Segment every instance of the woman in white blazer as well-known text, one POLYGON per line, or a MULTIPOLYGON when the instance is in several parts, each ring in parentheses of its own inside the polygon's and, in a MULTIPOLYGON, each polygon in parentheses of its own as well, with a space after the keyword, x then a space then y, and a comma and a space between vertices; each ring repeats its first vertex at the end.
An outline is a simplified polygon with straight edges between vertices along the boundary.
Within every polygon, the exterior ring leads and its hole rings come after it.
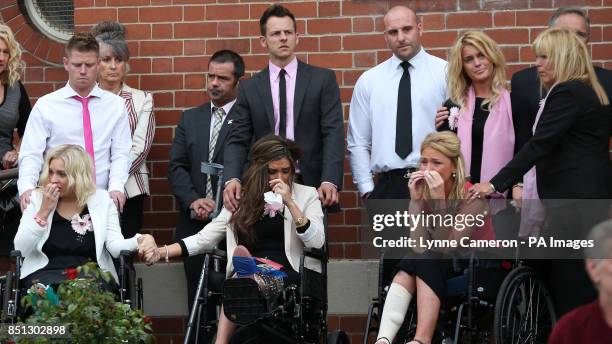
POLYGON ((100 88, 120 96, 124 99, 129 121, 132 137, 132 147, 130 153, 131 162, 128 181, 126 182, 125 189, 127 200, 122 210, 121 221, 122 232, 125 237, 130 237, 139 232, 142 226, 144 199, 145 195, 150 195, 149 184, 149 172, 145 163, 153 142, 155 127, 155 118, 153 114, 153 98, 151 93, 132 88, 124 82, 129 70, 129 51, 125 38, 125 27, 120 23, 113 21, 106 21, 98 24, 92 30, 100 46, 99 83, 100 88))
POLYGON ((60 284, 65 278, 63 272, 68 268, 73 268, 91 261, 97 262, 101 269, 110 272, 116 281, 118 280, 111 256, 118 257, 121 250, 134 251, 140 247, 140 253, 150 260, 157 254, 155 242, 151 235, 138 235, 126 240, 121 234, 116 207, 106 190, 97 190, 92 176, 92 161, 83 148, 77 145, 60 145, 47 152, 40 180, 41 186, 32 193, 31 202, 24 211, 14 242, 15 249, 20 250, 24 259, 21 273, 21 277, 26 287, 36 280, 45 284, 60 284))
MULTIPOLYGON (((159 247, 158 252, 160 257, 186 256, 200 254, 206 249, 213 247, 226 237, 228 258, 227 277, 233 276, 234 271, 232 260, 236 246, 245 246, 254 257, 266 258, 280 264, 287 275, 286 283, 297 283, 300 258, 305 247, 321 248, 325 241, 325 235, 322 209, 316 189, 292 182, 296 172, 296 162, 299 156, 299 150, 294 142, 275 136, 266 136, 255 143, 251 149, 251 164, 243 175, 243 191, 241 196, 239 209, 233 213, 224 208, 216 218, 196 234, 169 246, 159 247), (271 205, 264 200, 264 193, 270 191, 279 196, 279 202, 271 205)), ((235 327, 222 312, 217 335, 217 343, 227 343, 235 327)), ((306 260, 305 265, 311 269, 320 271, 320 266, 315 260, 306 260)))

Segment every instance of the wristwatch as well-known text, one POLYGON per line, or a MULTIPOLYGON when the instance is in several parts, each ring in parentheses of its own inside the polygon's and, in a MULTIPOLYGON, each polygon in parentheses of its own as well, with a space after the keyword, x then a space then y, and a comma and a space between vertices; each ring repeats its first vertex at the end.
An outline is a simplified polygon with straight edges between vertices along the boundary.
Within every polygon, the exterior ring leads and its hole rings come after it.
POLYGON ((295 221, 295 222, 298 228, 299 227, 300 227, 306 224, 306 218, 302 217, 298 217, 295 221))

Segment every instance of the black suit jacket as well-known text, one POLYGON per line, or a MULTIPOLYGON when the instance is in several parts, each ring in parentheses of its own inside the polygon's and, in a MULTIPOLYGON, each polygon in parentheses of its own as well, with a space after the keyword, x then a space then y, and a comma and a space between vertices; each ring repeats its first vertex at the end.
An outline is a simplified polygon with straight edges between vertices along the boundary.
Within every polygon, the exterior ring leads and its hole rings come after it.
POLYGON ((511 161, 491 180, 497 191, 503 191, 509 188, 518 180, 535 164, 537 169, 537 186, 540 198, 558 199, 609 198, 610 168, 608 150, 610 128, 612 119, 610 106, 601 106, 599 100, 591 87, 579 81, 566 81, 555 86, 550 94, 533 136, 524 145, 511 161))
MULTIPOLYGON (((203 227, 204 222, 190 219, 190 206, 192 202, 206 196, 206 175, 201 173, 201 162, 207 162, 209 153, 210 130, 211 118, 211 102, 183 112, 178 125, 175 130, 175 135, 171 149, 169 165, 169 180, 174 194, 179 203, 180 209, 180 215, 175 236, 177 240, 196 233, 203 227)), ((234 106, 227 115, 219 133, 212 162, 224 165, 224 148, 227 142, 229 128, 228 123, 235 118, 234 106)), ((213 194, 216 194, 217 177, 213 177, 212 181, 213 189, 213 194)))
MULTIPOLYGON (((298 66, 294 99, 294 125, 295 141, 303 151, 303 156, 300 161, 300 168, 304 184, 317 188, 323 180, 330 182, 341 188, 343 175, 344 141, 343 117, 338 85, 333 71, 309 65, 298 61, 298 66)), ((225 152, 225 180, 240 178, 246 163, 250 146, 257 140, 269 134, 274 134, 274 113, 272 100, 269 70, 266 68, 251 78, 240 83, 238 100, 234 106, 236 113, 236 119, 231 126, 228 142, 225 152)))
MULTIPOLYGON (((532 135, 532 129, 539 106, 539 101, 546 95, 546 91, 541 90, 540 83, 536 67, 531 67, 520 71, 513 74, 511 81, 511 102, 514 126, 516 134, 515 147, 515 154, 527 142, 532 135)), ((608 98, 612 100, 612 71, 607 70, 599 67, 595 67, 595 71, 600 82, 606 91, 608 98)))

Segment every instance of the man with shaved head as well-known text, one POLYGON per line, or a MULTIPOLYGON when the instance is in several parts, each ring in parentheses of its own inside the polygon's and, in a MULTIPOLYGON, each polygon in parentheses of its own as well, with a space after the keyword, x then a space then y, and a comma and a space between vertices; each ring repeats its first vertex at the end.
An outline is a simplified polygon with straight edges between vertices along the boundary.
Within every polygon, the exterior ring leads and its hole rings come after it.
POLYGON ((434 120, 436 109, 443 103, 447 96, 446 75, 446 61, 429 54, 421 47, 422 23, 414 11, 404 6, 395 6, 388 11, 384 18, 384 39, 393 54, 390 58, 361 75, 354 88, 350 109, 348 139, 348 147, 354 182, 363 198, 394 199, 408 199, 407 175, 417 167, 420 156, 419 148, 422 141, 427 134, 435 131, 434 120), (375 186, 373 174, 377 174, 377 181, 375 186))

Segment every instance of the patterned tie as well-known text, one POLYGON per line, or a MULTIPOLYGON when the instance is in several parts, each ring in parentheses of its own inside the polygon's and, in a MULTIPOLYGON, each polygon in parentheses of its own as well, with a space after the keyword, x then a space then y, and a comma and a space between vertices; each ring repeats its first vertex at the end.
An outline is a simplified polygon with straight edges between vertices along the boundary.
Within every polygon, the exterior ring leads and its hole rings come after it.
MULTIPOLYGON (((213 158, 219 133, 223 122, 223 117, 225 114, 224 108, 218 107, 220 108, 213 108, 213 113, 215 120, 209 144, 209 149, 208 162, 212 163, 213 158)), ((206 192, 206 198, 213 199, 213 193, 211 176, 209 174, 207 177, 206 192)))
POLYGON ((88 103, 92 96, 82 97, 76 95, 72 97, 81 102, 82 106, 83 124, 84 140, 85 144, 85 148, 87 152, 90 156, 92 160, 93 166, 93 177, 95 182, 96 173, 94 149, 93 142, 93 137, 91 123, 90 113, 88 107, 88 103))

